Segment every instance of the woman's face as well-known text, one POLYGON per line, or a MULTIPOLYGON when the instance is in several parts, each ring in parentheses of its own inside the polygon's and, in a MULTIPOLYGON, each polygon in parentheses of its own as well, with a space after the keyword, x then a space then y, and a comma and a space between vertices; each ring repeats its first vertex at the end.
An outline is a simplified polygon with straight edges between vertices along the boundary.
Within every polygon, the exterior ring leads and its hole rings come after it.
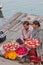
POLYGON ((25 24, 26 25, 23 25, 25 30, 28 30, 29 29, 29 25, 25 24))
POLYGON ((36 29, 38 28, 38 25, 33 24, 33 28, 36 29))

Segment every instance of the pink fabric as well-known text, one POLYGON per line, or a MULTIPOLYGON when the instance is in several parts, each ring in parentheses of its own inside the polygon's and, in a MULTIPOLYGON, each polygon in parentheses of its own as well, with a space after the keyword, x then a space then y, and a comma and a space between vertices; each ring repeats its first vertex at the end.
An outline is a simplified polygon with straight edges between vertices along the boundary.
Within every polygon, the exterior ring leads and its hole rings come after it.
POLYGON ((22 29, 21 33, 22 32, 20 39, 23 40, 23 38, 28 39, 30 36, 32 32, 33 28, 30 24, 28 31, 27 29, 27 32, 24 28, 23 26, 22 29))

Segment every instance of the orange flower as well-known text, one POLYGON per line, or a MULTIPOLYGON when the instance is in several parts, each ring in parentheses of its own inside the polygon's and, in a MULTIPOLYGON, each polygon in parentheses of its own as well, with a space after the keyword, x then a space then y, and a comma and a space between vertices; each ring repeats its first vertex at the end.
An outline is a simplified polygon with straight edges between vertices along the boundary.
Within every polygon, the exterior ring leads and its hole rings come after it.
POLYGON ((8 57, 9 53, 9 52, 6 52, 5 54, 5 58, 10 58, 8 57))
POLYGON ((17 58, 17 55, 15 51, 8 51, 10 52, 6 52, 5 57, 5 58, 9 58, 9 59, 13 60, 17 58))
POLYGON ((9 54, 9 59, 12 59, 13 60, 17 58, 17 55, 15 51, 11 51, 9 54))

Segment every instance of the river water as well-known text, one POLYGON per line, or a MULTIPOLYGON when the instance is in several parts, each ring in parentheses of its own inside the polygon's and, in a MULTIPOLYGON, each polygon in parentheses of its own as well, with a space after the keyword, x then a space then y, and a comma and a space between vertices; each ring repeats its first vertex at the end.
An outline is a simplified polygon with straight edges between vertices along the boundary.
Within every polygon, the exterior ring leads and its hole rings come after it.
MULTIPOLYGON (((4 18, 9 18, 14 14, 17 12, 24 12, 25 13, 38 15, 43 16, 43 0, 1 0, 2 6, 3 6, 2 11, 4 18)), ((1 19, 0 23, 2 24, 2 21, 1 23, 2 19, 1 19)))
POLYGON ((7 18, 11 17, 14 13, 19 12, 24 12, 29 14, 33 14, 43 16, 43 0, 2 0, 2 4, 3 8, 2 9, 4 17, 8 17, 7 18))

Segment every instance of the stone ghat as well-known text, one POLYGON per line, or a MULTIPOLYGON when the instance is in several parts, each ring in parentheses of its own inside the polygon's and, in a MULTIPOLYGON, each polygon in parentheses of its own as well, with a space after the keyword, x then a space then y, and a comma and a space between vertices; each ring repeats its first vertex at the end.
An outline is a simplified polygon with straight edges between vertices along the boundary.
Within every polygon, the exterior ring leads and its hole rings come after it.
POLYGON ((23 13, 19 12, 15 14, 9 19, 5 19, 4 17, 3 21, 4 19, 4 23, 1 27, 0 25, 0 30, 3 30, 5 33, 8 29, 9 30, 14 27, 18 25, 15 25, 21 23, 24 21, 29 21, 31 23, 35 20, 39 20, 40 23, 43 22, 43 17, 41 17, 37 15, 28 15, 27 13, 23 13))
POLYGON ((21 12, 17 13, 11 17, 11 18, 7 20, 8 19, 4 19, 4 23, 5 22, 1 27, 0 25, 0 30, 3 30, 5 33, 8 29, 9 30, 13 27, 20 22, 23 17, 26 17, 27 14, 25 13, 19 13, 21 12))
POLYGON ((36 15, 29 14, 31 15, 26 14, 28 15, 21 20, 21 21, 25 21, 26 20, 30 22, 31 24, 34 20, 38 20, 40 23, 43 22, 43 17, 36 15))
POLYGON ((4 31, 5 35, 6 33, 7 39, 8 40, 13 39, 16 40, 19 36, 20 38, 22 24, 23 21, 28 21, 32 24, 33 21, 35 20, 39 20, 40 23, 43 23, 43 17, 41 17, 37 15, 28 15, 27 13, 23 13, 19 12, 15 14, 9 19, 3 19, 5 23, 1 26, 0 25, 0 30, 4 31))
MULTIPOLYGON (((15 40, 19 37, 20 37, 21 33, 22 22, 25 21, 29 21, 31 23, 35 20, 39 20, 40 23, 43 23, 43 17, 42 17, 35 15, 28 15, 27 13, 23 13, 19 12, 15 14, 9 19, 3 19, 4 21, 4 23, 1 27, 0 25, 0 30, 4 31, 4 33, 5 33, 7 37, 6 41, 4 41, 1 45, 0 43, 0 47, 2 44, 6 44, 8 41, 15 40)), ((2 64, 6 65, 4 64, 11 65, 16 65, 14 64, 18 65, 22 65, 22 64, 18 63, 18 61, 11 61, 2 57, 0 57, 0 61, 1 59, 0 65, 4 65, 2 64)), ((31 64, 25 63, 23 65, 24 65, 29 65, 31 64)), ((43 26, 43 24, 41 25, 43 26)), ((42 27, 42 28, 43 28, 43 27, 42 27)))

